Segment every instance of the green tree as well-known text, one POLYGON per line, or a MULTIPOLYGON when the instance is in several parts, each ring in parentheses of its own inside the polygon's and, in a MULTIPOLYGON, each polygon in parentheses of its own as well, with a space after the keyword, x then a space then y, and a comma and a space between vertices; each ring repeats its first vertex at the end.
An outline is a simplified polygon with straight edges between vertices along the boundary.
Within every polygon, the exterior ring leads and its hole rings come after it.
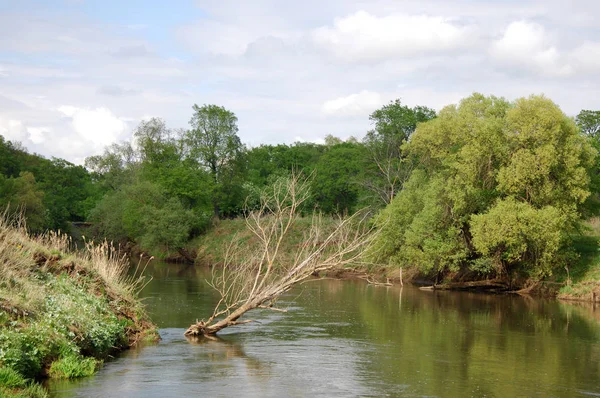
POLYGON ((130 143, 126 142, 121 144, 114 143, 105 149, 103 155, 97 155, 86 158, 85 163, 85 167, 92 171, 92 175, 94 179, 102 188, 105 192, 115 190, 127 183, 131 183, 131 178, 135 170, 139 165, 139 156, 130 143))
POLYGON ((41 232, 45 229, 47 224, 46 217, 46 209, 43 202, 44 193, 37 186, 34 175, 29 172, 21 172, 20 176, 15 178, 11 177, 6 177, 0 174, 0 208, 3 211, 8 211, 8 215, 14 217, 20 213, 25 217, 28 229, 33 232, 37 233, 41 232))
POLYGON ((190 121, 191 129, 186 132, 185 139, 189 156, 209 171, 215 185, 215 190, 213 194, 214 202, 214 216, 219 216, 222 204, 233 194, 235 197, 234 189, 242 184, 231 184, 232 179, 236 176, 235 172, 239 170, 240 156, 244 148, 238 136, 237 118, 234 113, 222 107, 214 105, 205 105, 201 107, 194 105, 193 109, 194 113, 190 121))
POLYGON ((580 221, 582 205, 589 194, 588 170, 593 164, 595 151, 573 122, 550 100, 542 96, 523 98, 511 103, 503 99, 475 94, 455 106, 449 106, 440 111, 437 118, 420 125, 404 147, 407 154, 418 161, 419 167, 399 195, 376 218, 375 222, 382 231, 369 251, 376 261, 414 265, 424 272, 455 270, 493 272, 505 276, 517 271, 523 271, 532 276, 541 277, 550 273, 560 257, 567 254, 568 235, 580 221))
POLYGON ((364 140, 365 144, 369 150, 370 156, 369 164, 364 168, 367 172, 363 183, 373 194, 374 198, 383 205, 388 204, 401 189, 403 184, 409 177, 414 165, 402 157, 400 146, 408 140, 419 124, 435 118, 435 111, 424 106, 418 106, 411 108, 403 104, 397 99, 370 114, 370 119, 375 128, 368 132, 364 140))
POLYGON ((93 211, 90 219, 94 221, 97 233, 110 239, 122 241, 130 239, 138 243, 143 250, 165 254, 176 252, 183 252, 184 245, 189 240, 190 234, 198 217, 190 210, 185 208, 177 198, 168 196, 160 186, 149 181, 141 181, 134 184, 125 186, 120 190, 107 194, 93 211))
MULTIPOLYGON (((575 119, 578 127, 584 134, 588 136, 594 148, 598 151, 600 151, 600 111, 582 110, 575 119)), ((585 210, 586 216, 592 216, 597 215, 600 211, 600 156, 596 158, 595 164, 590 174, 591 180, 591 189, 592 193, 586 202, 585 210)))
POLYGON ((576 117, 576 122, 582 132, 591 137, 597 140, 600 140, 600 111, 586 110, 582 110, 576 117))
POLYGON ((360 180, 362 173, 362 162, 366 156, 366 149, 362 144, 343 143, 331 144, 315 165, 315 173, 312 185, 315 203, 321 211, 330 214, 341 214, 352 213, 357 207, 362 191, 360 180))

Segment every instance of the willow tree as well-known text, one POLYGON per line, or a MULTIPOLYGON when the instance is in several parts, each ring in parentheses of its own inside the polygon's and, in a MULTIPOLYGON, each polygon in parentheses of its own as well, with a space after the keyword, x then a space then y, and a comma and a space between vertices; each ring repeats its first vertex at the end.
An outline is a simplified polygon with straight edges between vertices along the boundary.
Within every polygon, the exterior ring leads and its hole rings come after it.
POLYGON ((300 210, 309 197, 309 180, 294 175, 289 178, 281 178, 262 192, 259 209, 247 213, 245 220, 248 229, 255 238, 248 241, 255 243, 241 244, 236 238, 229 248, 222 268, 214 269, 211 285, 219 294, 220 298, 211 315, 205 320, 198 321, 190 326, 184 334, 189 336, 212 335, 227 327, 252 322, 252 320, 239 320, 246 312, 259 308, 281 311, 276 306, 276 301, 279 296, 316 273, 349 264, 357 260, 372 236, 364 221, 365 214, 359 212, 349 218, 337 220, 334 226, 326 227, 318 214, 314 215, 301 243, 295 245, 292 252, 284 251, 284 241, 288 239, 300 217, 300 210))
POLYGON ((568 235, 579 221, 582 204, 590 193, 588 171, 593 163, 595 151, 569 118, 550 100, 542 96, 523 98, 511 103, 503 99, 475 94, 455 106, 449 106, 440 111, 437 118, 419 126, 404 148, 405 154, 417 160, 419 165, 402 191, 378 217, 375 222, 381 232, 369 250, 373 259, 379 262, 411 265, 423 272, 440 274, 446 271, 464 271, 507 276, 518 269, 536 278, 550 274, 565 252, 568 235))

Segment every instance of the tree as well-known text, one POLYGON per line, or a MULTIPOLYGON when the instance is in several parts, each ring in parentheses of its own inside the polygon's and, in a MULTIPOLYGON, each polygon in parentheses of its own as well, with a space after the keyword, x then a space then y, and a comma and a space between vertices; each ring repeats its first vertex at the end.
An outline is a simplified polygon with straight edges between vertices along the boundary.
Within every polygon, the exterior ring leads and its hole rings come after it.
POLYGON ((247 228, 254 234, 257 243, 253 246, 241 246, 239 242, 232 245, 228 253, 222 270, 215 271, 211 285, 220 294, 220 298, 211 316, 206 320, 198 321, 186 330, 185 336, 212 335, 227 327, 251 322, 251 320, 238 320, 247 312, 257 308, 280 310, 273 306, 278 297, 296 284, 306 279, 315 273, 350 263, 356 260, 371 236, 364 226, 362 214, 340 221, 332 232, 324 232, 319 218, 316 214, 303 242, 299 244, 295 253, 281 253, 282 242, 288 235, 299 218, 299 207, 308 199, 309 181, 296 175, 287 180, 281 179, 263 191, 260 209, 247 213, 246 220, 247 228))
POLYGON ((134 137, 139 148, 142 162, 155 163, 160 163, 173 157, 172 154, 177 150, 172 136, 172 132, 167 127, 163 119, 155 118, 151 118, 150 120, 142 120, 134 132, 134 137))
POLYGON ((567 254, 568 236, 580 222, 583 203, 590 194, 588 171, 593 164, 596 153, 586 138, 580 134, 574 123, 550 100, 542 96, 522 98, 511 103, 501 98, 473 94, 458 105, 445 107, 435 119, 420 125, 405 146, 408 155, 418 160, 418 167, 403 190, 376 218, 375 223, 382 232, 370 248, 371 258, 379 262, 413 264, 424 273, 442 273, 447 270, 495 274, 499 277, 508 277, 514 272, 522 272, 537 278, 551 274, 553 269, 567 254))
POLYGON ((41 232, 45 229, 47 224, 46 217, 47 213, 43 201, 44 193, 40 191, 36 183, 34 175, 29 172, 21 172, 19 177, 14 178, 10 177, 7 178, 0 174, 0 211, 7 211, 11 217, 16 217, 21 213, 26 219, 28 229, 33 232, 41 232))
MULTIPOLYGON (((590 139, 591 143, 596 150, 600 152, 600 111, 582 110, 577 116, 575 120, 581 132, 585 134, 590 139)), ((586 216, 596 216, 600 211, 600 156, 597 158, 590 174, 591 180, 591 189, 592 193, 586 202, 585 210, 586 216)))
POLYGON ((215 184, 214 214, 219 217, 220 209, 220 200, 229 193, 225 188, 231 176, 230 172, 237 166, 243 146, 238 136, 237 118, 234 113, 216 105, 205 105, 201 107, 193 105, 194 114, 190 121, 191 129, 187 131, 185 135, 188 153, 200 165, 208 170, 215 184))
POLYGON ((199 221, 197 216, 193 214, 191 210, 185 208, 177 198, 168 196, 158 184, 147 181, 141 181, 137 183, 125 186, 121 189, 106 195, 92 213, 91 220, 95 222, 95 227, 101 235, 110 239, 119 240, 131 239, 137 242, 143 250, 152 251, 158 251, 162 254, 169 254, 173 252, 178 252, 188 260, 193 261, 183 249, 188 240, 195 222, 199 221))
POLYGON ((89 157, 85 159, 85 167, 92 171, 95 181, 100 184, 104 191, 116 190, 123 185, 130 182, 132 174, 139 164, 139 155, 129 142, 125 142, 121 144, 115 143, 104 149, 103 155, 97 155, 89 157))
POLYGON ((358 207, 359 199, 363 191, 360 181, 363 171, 362 166, 367 154, 364 146, 360 144, 344 143, 337 143, 329 146, 327 150, 320 158, 314 167, 315 175, 312 183, 315 203, 318 209, 328 214, 350 214, 358 207))
POLYGON ((596 140, 600 140, 600 111, 582 110, 576 117, 576 122, 578 126, 582 132, 596 140))
POLYGON ((434 110, 423 106, 417 106, 413 108, 401 104, 401 100, 398 99, 373 112, 370 116, 370 120, 376 126, 367 133, 364 141, 371 155, 371 162, 376 168, 365 168, 371 171, 364 180, 364 185, 374 193, 376 199, 386 206, 400 190, 404 182, 408 179, 413 168, 413 164, 403 157, 401 151, 402 144, 408 141, 418 124, 435 118, 436 114, 434 110))

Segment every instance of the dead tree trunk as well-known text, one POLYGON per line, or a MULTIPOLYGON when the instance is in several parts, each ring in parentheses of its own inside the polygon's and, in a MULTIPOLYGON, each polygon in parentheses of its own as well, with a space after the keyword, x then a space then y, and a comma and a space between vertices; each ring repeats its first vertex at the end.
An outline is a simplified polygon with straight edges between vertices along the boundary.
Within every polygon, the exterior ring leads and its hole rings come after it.
POLYGON ((349 218, 336 220, 335 226, 325 229, 321 215, 313 215, 310 227, 305 233, 303 242, 297 245, 294 253, 283 252, 282 246, 299 219, 299 208, 308 198, 308 179, 296 176, 290 178, 280 179, 262 193, 260 209, 246 213, 246 226, 254 237, 255 245, 247 244, 243 247, 234 241, 227 251, 222 269, 213 269, 212 287, 219 292, 220 298, 211 316, 206 320, 197 321, 186 330, 185 336, 212 335, 227 327, 252 322, 251 320, 239 320, 246 312, 258 308, 265 308, 277 311, 283 311, 274 306, 276 299, 295 285, 316 273, 336 267, 343 266, 356 261, 367 243, 372 239, 373 233, 365 226, 365 216, 360 212, 349 218))

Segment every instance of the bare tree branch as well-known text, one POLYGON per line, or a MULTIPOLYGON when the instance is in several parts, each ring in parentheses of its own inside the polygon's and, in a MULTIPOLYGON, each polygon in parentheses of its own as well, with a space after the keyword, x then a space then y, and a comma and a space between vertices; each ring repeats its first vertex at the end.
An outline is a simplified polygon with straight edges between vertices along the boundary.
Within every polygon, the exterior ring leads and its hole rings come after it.
POLYGON ((206 335, 214 335, 225 327, 247 323, 238 319, 248 311, 258 308, 266 308, 278 311, 286 311, 274 307, 275 300, 296 284, 305 280, 316 273, 336 267, 342 267, 358 260, 364 247, 373 238, 373 232, 367 227, 366 212, 358 212, 353 216, 343 219, 336 219, 334 227, 325 232, 322 216, 318 214, 313 215, 310 226, 306 232, 303 241, 297 245, 294 253, 282 253, 283 245, 300 218, 299 208, 309 197, 309 180, 296 174, 288 179, 279 181, 262 194, 260 207, 256 210, 247 213, 245 221, 248 229, 252 234, 254 243, 243 246, 235 241, 228 248, 222 269, 213 269, 212 287, 221 295, 212 315, 206 320, 198 321, 186 330, 185 335, 189 336, 206 335))

